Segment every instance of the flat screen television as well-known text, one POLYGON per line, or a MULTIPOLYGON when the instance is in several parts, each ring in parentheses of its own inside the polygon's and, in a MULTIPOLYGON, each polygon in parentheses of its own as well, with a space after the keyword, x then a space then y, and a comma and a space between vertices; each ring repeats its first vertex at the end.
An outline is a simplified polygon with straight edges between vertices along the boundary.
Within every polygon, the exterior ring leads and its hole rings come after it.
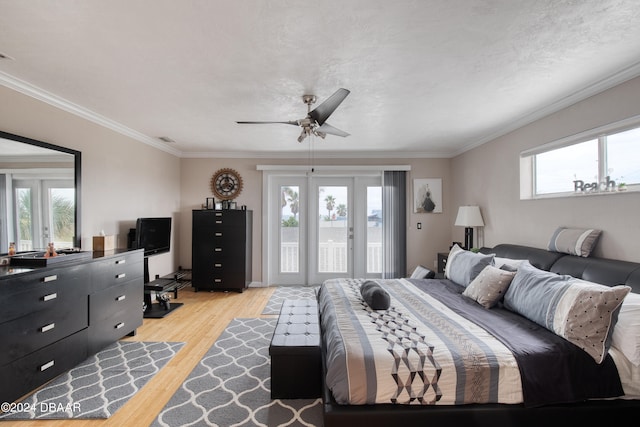
POLYGON ((171 217, 157 217, 155 218, 138 218, 136 222, 135 248, 139 249, 144 248, 144 257, 168 252, 170 251, 171 231, 171 217))

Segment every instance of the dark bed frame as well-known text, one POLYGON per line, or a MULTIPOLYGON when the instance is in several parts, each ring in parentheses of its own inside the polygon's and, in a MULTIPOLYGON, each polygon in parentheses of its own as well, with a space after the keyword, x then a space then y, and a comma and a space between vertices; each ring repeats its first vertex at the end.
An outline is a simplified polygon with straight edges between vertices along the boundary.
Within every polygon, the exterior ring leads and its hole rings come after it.
MULTIPOLYGON (((469 427, 474 426, 539 426, 565 418, 570 425, 593 426, 601 426, 612 422, 622 416, 638 416, 640 412, 640 400, 615 399, 611 400, 595 400, 559 405, 548 405, 540 407, 530 408, 523 405, 488 404, 449 406, 421 406, 385 404, 377 405, 341 405, 336 403, 326 385, 323 388, 323 418, 325 427, 351 427, 357 425, 370 427, 397 426, 425 426, 432 425, 469 427)), ((630 262, 593 257, 585 258, 524 246, 508 244, 501 244, 491 248, 482 248, 481 253, 493 253, 500 257, 515 259, 527 259, 535 267, 561 274, 566 274, 586 280, 610 286, 625 284, 632 287, 633 292, 640 293, 640 263, 630 262)), ((323 370, 325 360, 323 351, 323 370)))

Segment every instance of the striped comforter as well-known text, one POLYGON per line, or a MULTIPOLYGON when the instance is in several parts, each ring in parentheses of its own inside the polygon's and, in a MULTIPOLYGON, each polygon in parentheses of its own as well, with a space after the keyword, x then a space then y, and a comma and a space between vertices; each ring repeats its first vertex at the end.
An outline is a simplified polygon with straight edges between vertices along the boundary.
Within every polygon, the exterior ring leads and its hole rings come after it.
POLYGON ((339 404, 371 404, 388 403, 432 405, 437 404, 498 403, 519 403, 523 401, 520 375, 516 360, 508 348, 483 329, 453 311, 441 302, 402 279, 379 281, 391 296, 391 307, 387 310, 374 311, 362 300, 359 289, 363 280, 351 279, 328 280, 322 285, 318 295, 326 348, 327 365, 326 382, 339 404))
POLYGON ((391 304, 388 310, 373 311, 361 298, 360 287, 364 280, 352 279, 333 279, 325 282, 319 290, 318 299, 323 340, 327 386, 338 404, 362 405, 367 404, 455 405, 477 403, 523 404, 529 406, 571 402, 620 396, 624 394, 616 366, 609 355, 601 365, 575 345, 516 313, 499 307, 488 309, 461 295, 463 288, 447 280, 386 279, 377 281, 390 294, 391 304))

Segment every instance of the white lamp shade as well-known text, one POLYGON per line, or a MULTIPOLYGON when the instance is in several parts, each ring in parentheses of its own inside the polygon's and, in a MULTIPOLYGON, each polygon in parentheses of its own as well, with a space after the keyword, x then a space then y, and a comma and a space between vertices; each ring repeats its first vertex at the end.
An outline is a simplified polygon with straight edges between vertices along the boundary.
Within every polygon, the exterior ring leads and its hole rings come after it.
POLYGON ((455 223, 456 226, 473 227, 480 226, 484 226, 484 224, 480 209, 478 206, 460 206, 455 223))

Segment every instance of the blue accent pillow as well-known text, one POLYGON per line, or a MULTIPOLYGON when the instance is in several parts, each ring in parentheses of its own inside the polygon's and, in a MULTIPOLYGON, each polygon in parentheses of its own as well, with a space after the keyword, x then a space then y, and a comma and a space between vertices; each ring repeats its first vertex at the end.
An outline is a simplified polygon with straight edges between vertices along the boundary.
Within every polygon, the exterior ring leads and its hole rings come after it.
POLYGON ((608 353, 615 324, 624 299, 631 289, 629 286, 620 285, 611 287, 537 269, 525 260, 520 266, 504 297, 504 306, 562 337, 585 351, 598 363, 602 363, 608 353))
POLYGON ((489 255, 462 250, 456 245, 451 251, 447 260, 446 277, 455 283, 466 288, 484 269, 487 265, 492 265, 495 254, 487 254, 489 255))

